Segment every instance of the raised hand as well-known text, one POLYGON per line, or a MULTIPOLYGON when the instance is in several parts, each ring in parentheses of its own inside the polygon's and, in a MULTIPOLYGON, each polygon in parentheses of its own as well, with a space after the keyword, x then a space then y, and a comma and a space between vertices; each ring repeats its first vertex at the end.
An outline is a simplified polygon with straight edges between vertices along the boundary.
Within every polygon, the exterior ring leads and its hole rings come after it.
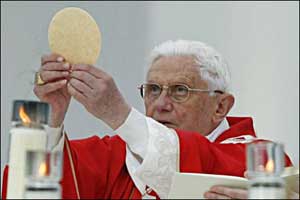
POLYGON ((49 103, 51 106, 51 118, 50 127, 58 127, 62 124, 70 102, 71 96, 67 90, 67 80, 70 74, 70 67, 69 63, 65 63, 63 57, 59 55, 55 54, 46 55, 42 56, 41 61, 41 66, 38 73, 40 77, 44 83, 39 85, 40 84, 35 84, 34 91, 35 95, 42 101, 49 103))
POLYGON ((123 97, 117 87, 112 77, 102 70, 90 65, 81 64, 72 65, 72 72, 70 76, 70 80, 68 83, 68 92, 77 100, 84 105, 87 110, 92 114, 98 118, 102 120, 107 124, 113 129, 117 128, 124 122, 128 115, 130 111, 130 107, 125 101, 123 97))

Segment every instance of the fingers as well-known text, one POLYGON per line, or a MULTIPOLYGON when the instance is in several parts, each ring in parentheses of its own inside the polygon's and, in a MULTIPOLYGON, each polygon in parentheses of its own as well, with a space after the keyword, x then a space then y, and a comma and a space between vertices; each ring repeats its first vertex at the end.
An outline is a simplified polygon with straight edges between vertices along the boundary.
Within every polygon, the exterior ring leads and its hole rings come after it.
POLYGON ((61 56, 57 54, 53 53, 54 54, 44 55, 41 57, 41 64, 43 65, 47 63, 48 62, 63 62, 64 60, 65 59, 61 56))
POLYGON ((212 192, 205 192, 204 194, 204 198, 209 199, 232 199, 230 197, 223 195, 212 192))
POLYGON ((49 63, 44 63, 46 64, 42 65, 41 70, 50 71, 61 71, 68 70, 70 69, 70 65, 69 63, 55 62, 47 62, 49 63))
POLYGON ((211 192, 227 196, 232 198, 239 199, 246 199, 248 195, 248 191, 245 189, 233 188, 222 186, 214 186, 210 188, 210 192, 211 192))
POLYGON ((42 97, 44 96, 65 86, 67 82, 67 80, 59 80, 61 81, 54 82, 50 82, 40 86, 38 85, 35 86, 34 91, 37 96, 42 97))
POLYGON ((71 79, 70 80, 71 85, 86 96, 89 97, 93 97, 96 95, 92 93, 97 93, 98 90, 106 84, 102 81, 104 80, 108 80, 107 74, 103 72, 92 66, 88 65, 81 64, 79 65, 73 65, 72 68, 72 72, 70 75, 71 79), (96 74, 97 76, 94 75, 96 74))
POLYGON ((48 55, 44 55, 42 58, 42 65, 39 71, 41 79, 45 82, 51 82, 59 80, 68 78, 69 74, 70 64, 68 63, 63 63, 64 58, 56 54, 52 54, 48 55))
POLYGON ((73 79, 77 79, 85 83, 88 87, 92 89, 95 88, 97 79, 94 76, 87 72, 83 71, 72 71, 71 76, 70 74, 72 80, 73 79))
POLYGON ((67 79, 69 76, 69 72, 67 71, 62 72, 54 71, 41 71, 40 73, 41 79, 45 82, 51 82, 56 81, 60 79, 67 79))
MULTIPOLYGON (((90 65, 80 64, 75 64, 77 65, 72 65, 72 72, 70 75, 71 79, 77 79, 84 83, 85 84, 95 92, 98 91, 102 91, 106 89, 104 88, 111 87, 114 83, 112 77, 103 71, 94 67, 90 65)), ((79 88, 76 89, 80 90, 79 88)))
POLYGON ((87 72, 92 75, 96 77, 96 78, 100 78, 107 77, 108 75, 108 74, 101 70, 90 65, 82 64, 74 64, 76 65, 72 65, 72 70, 75 71, 83 71, 87 72))
POLYGON ((91 88, 89 87, 84 83, 74 78, 71 78, 69 82, 71 86, 82 94, 87 97, 91 97, 93 96, 93 92, 91 88))
POLYGON ((71 96, 72 96, 78 101, 84 105, 85 105, 85 103, 87 100, 86 96, 74 87, 69 83, 68 82, 67 87, 68 91, 71 96))
POLYGON ((248 179, 249 179, 249 175, 248 171, 245 171, 244 173, 244 177, 248 179))

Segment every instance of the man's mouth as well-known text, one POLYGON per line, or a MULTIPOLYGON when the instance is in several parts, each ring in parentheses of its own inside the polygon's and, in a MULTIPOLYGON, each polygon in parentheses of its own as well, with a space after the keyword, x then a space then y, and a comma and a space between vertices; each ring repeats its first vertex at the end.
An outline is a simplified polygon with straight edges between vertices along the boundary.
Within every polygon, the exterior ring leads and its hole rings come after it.
POLYGON ((158 122, 170 128, 175 128, 175 125, 171 122, 162 120, 158 120, 158 122))

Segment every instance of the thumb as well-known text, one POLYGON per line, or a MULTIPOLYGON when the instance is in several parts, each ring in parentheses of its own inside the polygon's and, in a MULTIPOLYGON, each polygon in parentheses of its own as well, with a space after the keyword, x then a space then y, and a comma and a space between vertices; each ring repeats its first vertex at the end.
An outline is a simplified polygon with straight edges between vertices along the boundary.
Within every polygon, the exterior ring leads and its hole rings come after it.
POLYGON ((244 173, 244 177, 248 179, 249 179, 249 175, 248 171, 245 171, 244 173))

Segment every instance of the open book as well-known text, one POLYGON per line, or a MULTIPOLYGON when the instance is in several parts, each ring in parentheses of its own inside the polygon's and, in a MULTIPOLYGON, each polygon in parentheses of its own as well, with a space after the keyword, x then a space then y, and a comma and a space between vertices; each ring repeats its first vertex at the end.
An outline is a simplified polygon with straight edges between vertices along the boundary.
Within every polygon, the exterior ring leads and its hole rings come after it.
MULTIPOLYGON (((180 199, 204 198, 203 195, 206 191, 208 191, 211 186, 216 185, 220 185, 238 188, 248 188, 248 179, 240 177, 235 176, 219 175, 210 174, 194 173, 176 173, 171 188, 168 198, 173 199, 179 198, 180 199)), ((299 193, 299 167, 287 167, 284 171, 281 176, 283 177, 286 182, 286 187, 295 192, 299 193)))

